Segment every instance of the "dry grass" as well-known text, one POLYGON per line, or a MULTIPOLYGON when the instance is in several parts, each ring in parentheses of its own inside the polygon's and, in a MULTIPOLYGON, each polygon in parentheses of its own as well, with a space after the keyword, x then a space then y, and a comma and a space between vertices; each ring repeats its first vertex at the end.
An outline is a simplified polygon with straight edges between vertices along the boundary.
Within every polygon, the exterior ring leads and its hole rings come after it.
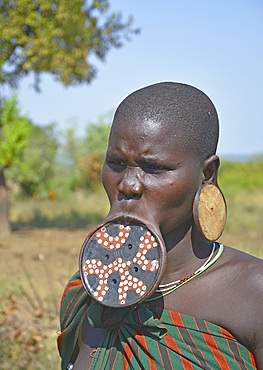
MULTIPOLYGON (((58 315, 60 298, 64 287, 69 278, 78 269, 78 256, 81 245, 88 231, 104 218, 108 210, 108 204, 104 193, 94 194, 86 197, 84 193, 77 193, 71 199, 37 200, 28 200, 13 202, 11 212, 12 225, 15 231, 10 237, 0 241, 1 258, 0 263, 0 346, 1 358, 0 369, 60 369, 60 362, 56 346, 56 339, 59 328, 59 322, 58 315)), ((226 229, 221 239, 223 243, 254 255, 263 258, 263 232, 262 228, 263 210, 263 190, 252 193, 240 193, 228 199, 228 220, 226 229)))
POLYGON ((221 240, 225 244, 260 258, 263 258, 263 230, 262 226, 263 214, 263 190, 250 193, 240 193, 228 199, 227 198, 228 210, 227 225, 221 240))

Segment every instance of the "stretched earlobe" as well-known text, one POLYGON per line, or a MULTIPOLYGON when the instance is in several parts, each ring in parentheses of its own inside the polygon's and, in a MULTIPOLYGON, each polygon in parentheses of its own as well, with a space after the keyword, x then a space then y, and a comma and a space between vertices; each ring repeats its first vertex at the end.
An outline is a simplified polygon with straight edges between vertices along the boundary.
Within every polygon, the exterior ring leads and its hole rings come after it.
POLYGON ((227 208, 225 199, 217 183, 217 175, 219 164, 219 158, 216 156, 211 156, 204 164, 203 170, 204 176, 203 182, 195 197, 193 207, 193 215, 196 228, 201 239, 209 242, 217 240, 222 234, 226 224, 227 208))
POLYGON ((204 162, 203 167, 203 184, 210 183, 212 183, 218 186, 217 179, 218 169, 220 164, 220 160, 218 156, 216 155, 212 155, 204 162))

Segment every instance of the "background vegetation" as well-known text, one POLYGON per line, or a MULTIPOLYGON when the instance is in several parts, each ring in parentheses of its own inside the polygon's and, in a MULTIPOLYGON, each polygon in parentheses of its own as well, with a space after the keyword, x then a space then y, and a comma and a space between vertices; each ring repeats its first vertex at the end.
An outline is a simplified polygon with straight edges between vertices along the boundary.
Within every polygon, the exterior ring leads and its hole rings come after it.
MULTIPOLYGON (((109 118, 105 116, 95 123, 88 123, 84 137, 77 137, 74 126, 64 132, 57 132, 55 124, 40 126, 20 114, 17 96, 5 97, 0 95, 0 328, 0 369, 60 369, 60 362, 56 346, 56 338, 59 331, 58 319, 60 298, 66 283, 78 267, 78 256, 81 245, 87 233, 103 219, 108 211, 108 203, 100 181, 100 173, 106 149, 109 130, 109 118), (9 235, 10 223, 13 232, 9 235), (8 202, 10 206, 8 224, 8 202)), ((93 0, 88 2, 83 0, 37 0, 2 0, 0 4, 0 86, 17 87, 21 78, 31 73, 35 76, 35 89, 39 89, 41 73, 48 73, 65 86, 91 82, 97 73, 96 60, 105 60, 110 49, 121 47, 123 43, 139 32, 133 25, 132 17, 123 22, 120 14, 111 13, 108 0, 93 0)), ((262 245, 263 189, 263 158, 253 158, 245 163, 222 161, 219 177, 220 184, 228 203, 228 223, 221 241, 259 257, 263 257, 262 245)))
MULTIPOLYGON (((73 127, 57 136, 54 124, 42 127, 32 124, 24 147, 14 164, 6 170, 10 208, 10 220, 13 232, 11 236, 3 237, 0 241, 1 258, 0 291, 0 350, 2 357, 1 369, 59 369, 60 362, 56 346, 56 338, 59 331, 58 316, 60 298, 64 287, 69 278, 77 269, 79 251, 86 234, 104 218, 108 211, 108 202, 100 181, 100 173, 106 149, 109 130, 109 121, 106 115, 96 123, 88 124, 84 137, 77 137, 73 127)), ((263 158, 257 157, 245 162, 222 161, 219 174, 219 182, 228 203, 228 219, 226 229, 221 239, 223 243, 263 258, 262 244, 263 238, 262 224, 263 212, 263 158)))

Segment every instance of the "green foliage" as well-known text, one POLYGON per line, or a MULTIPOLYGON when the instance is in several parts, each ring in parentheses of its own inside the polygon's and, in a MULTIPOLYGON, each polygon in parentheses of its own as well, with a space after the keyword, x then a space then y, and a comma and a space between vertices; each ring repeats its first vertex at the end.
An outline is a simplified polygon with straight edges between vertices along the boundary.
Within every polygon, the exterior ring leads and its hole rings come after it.
POLYGON ((20 156, 26 147, 26 141, 31 131, 31 123, 26 117, 22 117, 19 113, 18 105, 16 96, 12 96, 11 98, 4 100, 4 102, 0 124, 0 166, 9 167, 16 163, 20 157, 20 156))
POLYGON ((65 141, 63 148, 65 154, 64 158, 68 158, 68 164, 71 168, 71 189, 75 190, 79 188, 83 188, 87 190, 94 190, 100 186, 101 182, 101 170, 106 152, 107 148, 110 128, 109 118, 108 115, 100 118, 97 123, 89 123, 86 129, 86 133, 84 137, 80 138, 76 136, 76 130, 73 128, 68 129, 65 136, 65 141))
POLYGON ((105 156, 107 148, 110 129, 110 124, 105 122, 104 123, 104 118, 101 118, 98 123, 92 123, 88 124, 84 141, 85 154, 80 157, 77 162, 78 167, 81 175, 81 186, 92 189, 96 188, 101 182, 101 171, 105 156))
POLYGON ((252 192, 259 189, 263 189, 263 160, 259 158, 260 159, 251 160, 245 163, 241 162, 222 161, 219 171, 219 182, 226 196, 233 196, 240 193, 244 193, 248 191, 252 192))
POLYGON ((21 155, 16 161, 16 165, 11 168, 8 174, 9 178, 15 183, 19 184, 25 194, 32 195, 36 195, 41 192, 50 190, 50 181, 53 175, 55 167, 55 163, 58 145, 56 138, 55 139, 54 125, 50 124, 42 128, 32 124, 31 132, 26 141, 24 150, 21 155))
POLYGON ((133 21, 131 17, 124 23, 120 14, 110 13, 108 0, 93 0, 89 1, 81 0, 40 0, 36 1, 28 0, 2 0, 0 4, 0 42, 1 46, 0 67, 0 82, 16 86, 18 79, 32 71, 35 76, 35 85, 37 89, 39 82, 39 75, 43 72, 48 72, 54 75, 56 79, 66 86, 73 85, 83 82, 90 83, 96 74, 96 69, 92 61, 94 56, 98 59, 104 60, 108 51, 113 47, 118 48, 122 46, 124 40, 128 40, 131 35, 138 33, 138 29, 131 28, 133 21))
POLYGON ((92 154, 97 153, 103 161, 106 153, 108 143, 108 139, 110 131, 110 122, 106 121, 107 117, 101 117, 98 122, 99 123, 92 123, 88 124, 86 130, 85 143, 85 147, 87 151, 87 154, 92 154))

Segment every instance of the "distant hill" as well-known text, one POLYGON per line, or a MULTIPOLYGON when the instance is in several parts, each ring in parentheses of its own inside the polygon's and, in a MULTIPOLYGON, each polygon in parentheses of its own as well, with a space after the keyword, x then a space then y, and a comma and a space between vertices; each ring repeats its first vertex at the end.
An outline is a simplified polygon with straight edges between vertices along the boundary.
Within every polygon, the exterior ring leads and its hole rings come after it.
POLYGON ((218 156, 219 154, 220 159, 235 162, 245 162, 257 160, 263 160, 263 153, 251 154, 220 154, 219 152, 218 156))

